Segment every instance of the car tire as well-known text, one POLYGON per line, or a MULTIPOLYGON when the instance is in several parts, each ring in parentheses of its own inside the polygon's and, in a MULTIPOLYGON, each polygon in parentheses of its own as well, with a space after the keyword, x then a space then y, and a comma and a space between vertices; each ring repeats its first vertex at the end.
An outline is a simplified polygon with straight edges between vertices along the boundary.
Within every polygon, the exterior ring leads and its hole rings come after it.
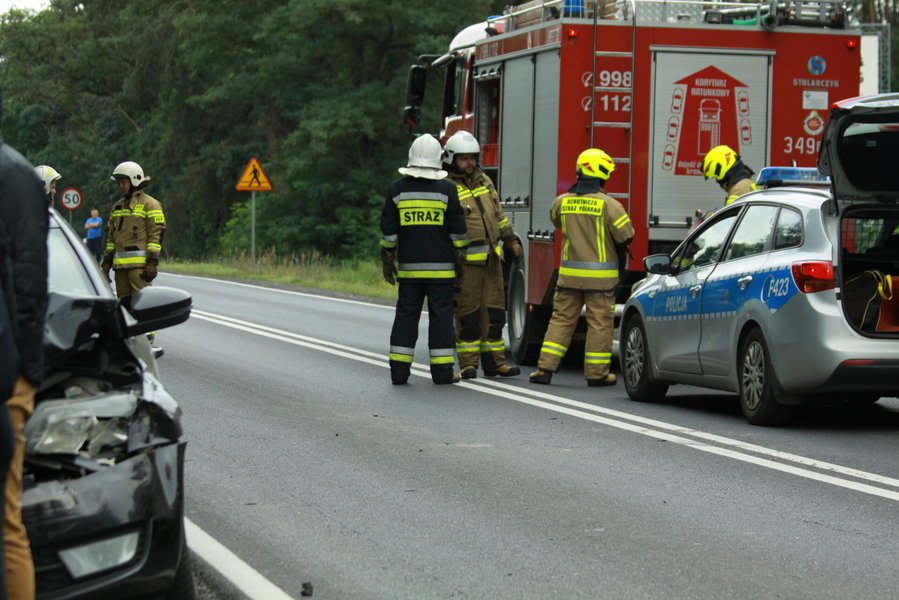
POLYGON ((626 321, 622 334, 619 360, 626 391, 632 400, 642 402, 653 402, 663 400, 669 388, 668 384, 657 382, 651 379, 651 360, 644 326, 640 316, 634 315, 626 321))
POLYGON ((754 425, 779 425, 787 421, 792 413, 792 407, 780 404, 776 398, 775 387, 776 378, 770 355, 761 330, 755 328, 748 333, 741 345, 738 365, 739 393, 741 409, 748 422, 754 425))
POLYGON ((182 531, 182 542, 181 559, 176 572, 174 580, 171 587, 165 596, 165 600, 195 600, 196 596, 190 552, 186 542, 186 537, 182 531))

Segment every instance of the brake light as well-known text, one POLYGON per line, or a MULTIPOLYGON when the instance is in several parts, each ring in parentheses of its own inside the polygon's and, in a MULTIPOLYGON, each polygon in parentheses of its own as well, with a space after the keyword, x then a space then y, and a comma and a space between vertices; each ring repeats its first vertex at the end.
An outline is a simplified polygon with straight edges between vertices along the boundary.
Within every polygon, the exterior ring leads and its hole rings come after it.
POLYGON ((798 289, 804 293, 812 293, 832 289, 835 287, 834 273, 832 262, 828 261, 809 261, 805 262, 797 262, 792 265, 792 274, 798 289))

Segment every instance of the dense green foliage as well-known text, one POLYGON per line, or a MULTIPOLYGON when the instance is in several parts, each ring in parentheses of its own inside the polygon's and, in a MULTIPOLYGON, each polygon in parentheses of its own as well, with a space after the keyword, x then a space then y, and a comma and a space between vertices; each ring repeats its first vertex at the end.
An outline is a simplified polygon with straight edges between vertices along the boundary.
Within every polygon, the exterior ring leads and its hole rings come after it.
MULTIPOLYGON (((0 83, 4 98, 3 137, 36 164, 49 164, 64 174, 60 187, 77 186, 87 200, 72 220, 81 224, 93 205, 105 215, 117 192, 109 176, 116 163, 136 160, 154 180, 149 190, 166 208, 169 230, 165 246, 166 257, 199 258, 246 253, 250 245, 249 195, 233 189, 250 157, 258 157, 275 190, 257 195, 257 249, 285 258, 311 252, 339 258, 373 256, 376 248, 377 219, 385 188, 404 162, 411 136, 400 123, 408 67, 419 54, 444 52, 454 33, 511 3, 493 0, 455 0, 452 4, 430 0, 257 0, 223 3, 216 0, 52 0, 51 9, 36 14, 13 10, 0 19, 0 83)), ((895 22, 894 0, 855 0, 853 4, 863 20, 895 22)), ((432 80, 422 130, 437 132, 439 82, 432 80)))
MULTIPOLYGON (((83 222, 91 205, 106 213, 117 192, 109 176, 117 163, 136 160, 153 179, 148 192, 165 205, 169 230, 164 251, 170 256, 197 257, 246 252, 249 247, 249 195, 233 189, 250 157, 258 157, 275 191, 257 194, 257 248, 285 256, 314 251, 337 257, 375 255, 377 246, 377 219, 386 186, 405 161, 411 134, 400 124, 408 67, 419 54, 445 51, 455 31, 501 9, 502 1, 458 0, 450 6, 433 0, 259 0, 225 3, 214 0, 52 0, 51 9, 35 14, 12 10, 0 21, 0 81, 4 98, 3 135, 35 164, 50 164, 64 175, 59 188, 79 187, 87 201, 72 217, 75 224, 83 222)), ((436 93, 431 93, 425 128, 437 132, 436 93)))

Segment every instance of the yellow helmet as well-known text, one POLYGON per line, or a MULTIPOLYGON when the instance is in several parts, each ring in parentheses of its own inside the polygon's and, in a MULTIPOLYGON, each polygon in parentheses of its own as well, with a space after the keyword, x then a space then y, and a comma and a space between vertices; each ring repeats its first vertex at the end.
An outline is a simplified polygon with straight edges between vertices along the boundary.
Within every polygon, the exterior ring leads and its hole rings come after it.
POLYGON ((728 146, 724 145, 720 145, 713 148, 705 155, 703 163, 703 172, 705 179, 714 178, 719 182, 723 180, 727 173, 740 158, 738 154, 728 146))
POLYGON ((585 176, 607 180, 615 168, 614 162, 608 154, 600 149, 590 148, 580 153, 577 159, 576 168, 576 172, 585 176))

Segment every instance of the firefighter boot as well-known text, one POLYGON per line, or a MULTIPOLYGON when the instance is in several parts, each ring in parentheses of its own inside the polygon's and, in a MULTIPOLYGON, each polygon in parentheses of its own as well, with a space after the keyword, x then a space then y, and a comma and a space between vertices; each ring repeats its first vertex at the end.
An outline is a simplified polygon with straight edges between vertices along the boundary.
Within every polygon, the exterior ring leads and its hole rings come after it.
POLYGON ((391 360, 390 367, 390 371, 392 384, 397 385, 402 385, 407 384, 411 371, 411 365, 403 363, 397 363, 391 360))
POLYGON ((604 378, 596 379, 587 379, 587 385, 591 387, 598 387, 613 386, 617 384, 617 376, 609 372, 604 378))
POLYGON ((462 379, 473 379, 477 377, 477 367, 473 366, 466 366, 461 369, 460 375, 462 379))
POLYGON ((497 376, 502 377, 512 377, 520 374, 520 368, 516 366, 510 366, 507 364, 503 364, 491 370, 484 369, 484 375, 488 377, 493 377, 497 376))
POLYGON ((552 371, 537 368, 537 370, 530 374, 529 379, 530 383, 546 384, 550 384, 552 379, 553 373, 552 371))

